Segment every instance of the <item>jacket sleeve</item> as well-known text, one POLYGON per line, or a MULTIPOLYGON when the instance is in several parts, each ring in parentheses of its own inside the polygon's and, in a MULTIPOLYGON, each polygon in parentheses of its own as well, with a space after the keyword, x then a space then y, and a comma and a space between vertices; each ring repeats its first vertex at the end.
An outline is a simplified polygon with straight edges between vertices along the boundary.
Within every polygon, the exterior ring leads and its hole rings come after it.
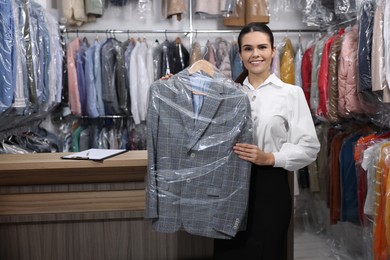
POLYGON ((148 110, 147 117, 147 146, 148 164, 146 178, 145 182, 146 184, 146 195, 145 214, 145 218, 158 218, 158 200, 157 185, 156 178, 157 180, 156 157, 157 132, 159 121, 159 102, 157 97, 158 95, 158 88, 159 84, 156 80, 152 85, 150 89, 148 110))

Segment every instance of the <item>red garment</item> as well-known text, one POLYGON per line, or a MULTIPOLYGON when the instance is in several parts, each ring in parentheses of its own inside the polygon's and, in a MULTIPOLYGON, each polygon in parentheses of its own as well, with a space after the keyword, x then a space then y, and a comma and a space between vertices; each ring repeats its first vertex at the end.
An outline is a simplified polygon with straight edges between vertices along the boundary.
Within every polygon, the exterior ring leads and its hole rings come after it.
POLYGON ((310 109, 310 92, 311 86, 312 66, 312 58, 314 49, 314 45, 313 45, 308 48, 305 51, 302 58, 301 69, 302 82, 302 86, 306 100, 310 109))
MULTIPOLYGON (((321 118, 326 119, 328 115, 328 83, 329 61, 329 56, 331 47, 336 37, 336 35, 331 35, 325 43, 323 50, 319 68, 318 75, 318 84, 319 98, 319 102, 316 115, 321 118)), ((344 33, 344 29, 341 29, 338 34, 338 35, 342 35, 344 33)))

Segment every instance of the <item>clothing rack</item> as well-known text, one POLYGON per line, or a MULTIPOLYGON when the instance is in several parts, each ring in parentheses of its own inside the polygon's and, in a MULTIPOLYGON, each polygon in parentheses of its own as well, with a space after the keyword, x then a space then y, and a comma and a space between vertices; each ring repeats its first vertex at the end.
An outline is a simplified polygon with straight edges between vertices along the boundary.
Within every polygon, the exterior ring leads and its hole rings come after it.
MULTIPOLYGON (((78 35, 79 33, 90 34, 88 33, 95 34, 104 34, 108 35, 125 34, 129 35, 132 34, 165 34, 165 38, 167 38, 167 34, 183 34, 184 36, 189 38, 189 45, 191 49, 193 41, 194 35, 196 39, 198 34, 198 33, 211 34, 215 33, 216 34, 233 34, 238 35, 240 32, 240 30, 224 30, 226 29, 218 30, 201 29, 177 30, 128 30, 106 29, 107 30, 99 29, 68 29, 64 27, 61 29, 62 35, 71 33, 75 33, 78 35)), ((276 29, 271 31, 274 33, 300 33, 298 34, 305 33, 318 33, 324 31, 319 29, 276 29)))
MULTIPOLYGON (((239 34, 240 30, 205 30, 201 29, 189 30, 125 30, 109 29, 105 30, 97 29, 88 30, 84 29, 63 29, 61 32, 65 34, 70 33, 102 33, 107 34, 111 33, 116 34, 127 34, 131 33, 140 34, 147 34, 164 33, 162 34, 175 33, 183 34, 187 37, 189 34, 206 33, 235 33, 239 34)), ((276 29, 271 31, 274 33, 306 33, 321 32, 321 30, 317 29, 276 29)))

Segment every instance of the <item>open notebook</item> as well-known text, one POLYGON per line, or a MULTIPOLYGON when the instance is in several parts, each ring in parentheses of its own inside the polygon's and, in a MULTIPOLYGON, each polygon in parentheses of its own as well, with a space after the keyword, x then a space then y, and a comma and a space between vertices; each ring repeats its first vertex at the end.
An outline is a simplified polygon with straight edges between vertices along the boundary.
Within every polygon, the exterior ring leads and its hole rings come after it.
POLYGON ((60 158, 64 159, 85 160, 95 160, 99 161, 102 160, 118 155, 127 151, 128 150, 122 149, 98 149, 92 148, 94 149, 90 149, 75 153, 68 155, 63 156, 60 158))

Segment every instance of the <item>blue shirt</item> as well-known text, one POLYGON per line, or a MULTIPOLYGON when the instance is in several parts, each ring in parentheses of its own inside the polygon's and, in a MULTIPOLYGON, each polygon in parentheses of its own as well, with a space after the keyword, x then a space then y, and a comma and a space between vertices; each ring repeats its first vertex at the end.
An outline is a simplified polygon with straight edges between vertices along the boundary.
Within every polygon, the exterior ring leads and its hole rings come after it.
POLYGON ((206 95, 208 91, 212 79, 206 75, 200 72, 198 72, 190 76, 190 80, 193 93, 193 99, 192 99, 194 110, 194 116, 195 122, 197 121, 203 104, 204 99, 204 95, 206 95))
POLYGON ((94 44, 88 48, 86 52, 85 69, 85 81, 86 85, 87 103, 86 111, 88 116, 92 118, 95 118, 99 116, 99 113, 97 109, 97 99, 94 72, 94 56, 96 48, 96 44, 94 44))
POLYGON ((15 58, 15 48, 14 23, 12 5, 12 1, 0 1, 0 15, 1 19, 0 28, 0 57, 3 57, 0 61, 0 113, 4 112, 7 109, 12 105, 14 93, 16 74, 15 67, 16 69, 15 58))

